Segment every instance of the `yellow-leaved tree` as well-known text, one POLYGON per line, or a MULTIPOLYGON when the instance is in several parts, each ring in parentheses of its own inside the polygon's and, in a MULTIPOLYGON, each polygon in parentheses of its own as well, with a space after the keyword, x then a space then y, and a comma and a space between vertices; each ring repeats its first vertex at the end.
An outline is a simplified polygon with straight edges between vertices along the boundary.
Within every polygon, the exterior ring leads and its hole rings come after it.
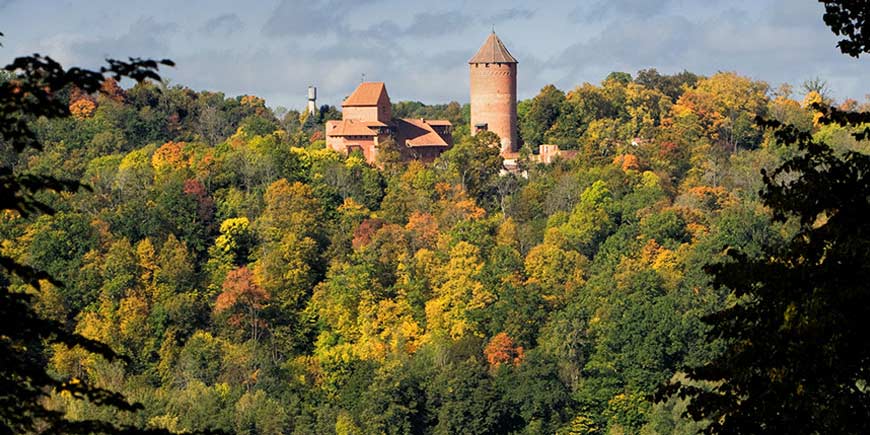
POLYGON ((480 328, 473 318, 473 312, 483 309, 495 301, 495 295, 484 287, 478 276, 483 268, 483 262, 479 257, 479 248, 461 240, 450 251, 450 259, 440 271, 440 283, 434 288, 434 297, 426 302, 425 309, 429 336, 445 334, 452 338, 457 339, 468 334, 480 334, 480 328))

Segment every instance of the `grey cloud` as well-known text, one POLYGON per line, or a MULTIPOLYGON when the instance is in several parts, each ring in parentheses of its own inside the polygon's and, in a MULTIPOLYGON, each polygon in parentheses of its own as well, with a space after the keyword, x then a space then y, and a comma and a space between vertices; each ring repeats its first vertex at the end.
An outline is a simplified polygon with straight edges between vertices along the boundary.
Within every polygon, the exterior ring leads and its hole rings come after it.
POLYGON ((559 67, 581 68, 590 65, 609 65, 630 63, 641 64, 652 64, 677 61, 695 42, 691 35, 695 31, 693 23, 681 17, 655 17, 647 20, 625 20, 608 24, 603 32, 590 40, 573 44, 550 62, 552 66, 559 67))
POLYGON ((178 28, 177 24, 170 22, 161 22, 157 21, 152 17, 141 17, 131 25, 130 30, 127 34, 134 35, 143 35, 147 34, 160 35, 165 35, 174 32, 178 28))
POLYGON ((804 26, 811 28, 822 22, 822 15, 824 12, 824 6, 818 2, 796 2, 792 0, 775 0, 765 7, 762 15, 768 17, 767 21, 771 24, 776 25, 794 26, 795 25, 804 26))
POLYGON ((208 50, 175 59, 180 68, 170 70, 168 75, 175 81, 185 84, 194 81, 198 82, 199 86, 209 90, 225 92, 230 95, 263 93, 257 95, 264 95, 270 92, 268 83, 278 83, 285 82, 289 79, 298 79, 299 69, 288 68, 286 57, 280 56, 278 52, 261 50, 245 53, 241 53, 230 50, 208 50), (214 74, 214 71, 230 72, 230 74, 214 74))
POLYGON ((273 36, 296 36, 346 30, 345 17, 352 12, 360 7, 378 0, 283 0, 276 8, 267 21, 263 28, 264 35, 273 36))
POLYGON ((489 17, 489 21, 493 24, 496 24, 517 19, 530 19, 535 15, 535 11, 529 9, 519 8, 513 8, 511 9, 505 10, 494 14, 489 17))
POLYGON ((570 17, 577 22, 589 23, 610 17, 617 14, 623 16, 648 17, 661 14, 672 0, 653 1, 647 0, 599 0, 589 5, 579 6, 570 13, 570 17))
POLYGON ((323 29, 333 17, 333 12, 317 2, 307 2, 299 3, 291 1, 283 1, 276 9, 265 25, 264 30, 265 35, 276 36, 301 35, 323 29))
POLYGON ((452 12, 439 12, 435 13, 427 12, 414 15, 411 23, 404 27, 391 20, 383 21, 364 30, 356 32, 348 32, 351 40, 363 38, 372 41, 377 41, 387 44, 391 44, 399 37, 436 37, 464 30, 475 22, 473 17, 459 11, 452 12))
MULTIPOLYGON (((378 43, 355 41, 347 41, 343 43, 334 44, 317 50, 305 56, 310 60, 322 62, 338 62, 345 61, 350 62, 354 61, 364 64, 372 64, 377 65, 379 69, 384 68, 387 72, 398 61, 404 58, 405 56, 400 49, 378 43)), ((358 71, 357 75, 367 71, 358 71)), ((371 76, 369 78, 374 80, 377 77, 371 76)))
POLYGON ((170 50, 166 39, 177 30, 178 26, 174 23, 157 21, 151 17, 145 17, 133 22, 126 33, 117 37, 105 37, 94 39, 88 39, 71 42, 68 47, 71 56, 79 63, 90 65, 100 64, 106 58, 147 57, 164 58, 170 50))
POLYGON ((631 72, 654 66, 663 72, 676 72, 685 69, 702 74, 712 74, 718 71, 732 71, 771 83, 789 82, 793 84, 812 76, 833 77, 840 73, 849 76, 860 75, 861 65, 837 53, 831 44, 823 25, 810 25, 792 15, 761 18, 742 9, 728 8, 706 18, 691 20, 678 16, 663 14, 647 18, 622 17, 605 23, 604 30, 586 41, 572 45, 551 60, 546 68, 562 71, 560 82, 571 87, 583 80, 599 81, 610 71, 621 70, 631 72))
POLYGON ((353 40, 363 39, 371 41, 377 41, 385 43, 395 36, 403 34, 405 30, 400 27, 393 21, 382 21, 363 30, 354 32, 351 32, 348 39, 353 40))
POLYGON ((416 14, 412 22, 406 29, 404 34, 410 36, 430 36, 441 35, 452 32, 462 30, 473 22, 473 18, 460 11, 452 11, 448 12, 439 12, 433 13, 427 12, 416 14))
POLYGON ((447 66, 447 67, 459 65, 465 67, 469 58, 474 54, 475 47, 470 47, 467 49, 458 49, 439 51, 441 52, 427 53, 418 60, 425 66, 447 66))
POLYGON ((518 49, 511 52, 519 60, 518 71, 518 94, 521 99, 536 95, 541 88, 550 82, 543 75, 550 63, 536 56, 535 53, 518 49))
POLYGON ((238 31, 245 26, 244 24, 237 14, 231 13, 223 14, 210 19, 200 27, 200 31, 206 35, 231 34, 238 31))

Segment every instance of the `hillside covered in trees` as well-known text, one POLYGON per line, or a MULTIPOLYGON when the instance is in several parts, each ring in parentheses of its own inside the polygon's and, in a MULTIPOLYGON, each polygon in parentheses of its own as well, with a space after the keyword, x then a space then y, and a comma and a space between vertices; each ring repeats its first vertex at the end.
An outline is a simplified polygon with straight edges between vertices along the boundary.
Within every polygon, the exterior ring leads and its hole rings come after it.
MULTIPOLYGON (((846 127, 821 124, 812 103, 836 104, 845 112, 869 112, 870 102, 830 101, 820 81, 771 89, 769 84, 728 72, 705 77, 686 72, 669 76, 648 69, 634 75, 614 72, 597 85, 587 83, 567 92, 548 86, 518 106, 523 174, 500 174, 501 161, 491 135, 468 136, 468 107, 404 102, 394 105, 397 116, 451 119, 457 144, 432 165, 397 163, 385 152, 381 169, 370 167, 358 156, 343 157, 324 148, 323 123, 341 115, 329 106, 314 115, 267 107, 258 96, 236 97, 145 81, 126 90, 108 80, 99 94, 68 89, 69 119, 33 120, 44 150, 19 153, 0 141, 0 163, 11 171, 80 179, 90 189, 42 197, 59 212, 30 218, 9 212, 0 217, 0 253, 57 277, 64 287, 45 283, 36 295, 38 313, 126 355, 130 361, 109 361, 81 349, 56 346, 46 350, 43 363, 60 379, 84 379, 146 405, 139 413, 109 410, 67 395, 53 395, 48 404, 75 419, 96 418, 179 432, 214 428, 239 434, 409 434, 413 433, 548 434, 692 433, 706 424, 681 417, 687 403, 675 398, 656 404, 650 398, 660 384, 682 377, 681 368, 705 364, 723 348, 720 342, 707 340, 701 317, 734 302, 729 290, 714 287, 704 266, 726 261, 726 246, 754 257, 791 239, 798 225, 774 221, 759 197, 762 169, 771 170, 798 152, 755 123, 759 116, 789 124, 832 146, 836 152, 870 152, 870 141, 857 141, 846 127), (536 165, 527 156, 545 142, 580 151, 574 160, 536 165)), ((23 281, 3 275, 2 280, 20 291, 33 292, 23 281)))

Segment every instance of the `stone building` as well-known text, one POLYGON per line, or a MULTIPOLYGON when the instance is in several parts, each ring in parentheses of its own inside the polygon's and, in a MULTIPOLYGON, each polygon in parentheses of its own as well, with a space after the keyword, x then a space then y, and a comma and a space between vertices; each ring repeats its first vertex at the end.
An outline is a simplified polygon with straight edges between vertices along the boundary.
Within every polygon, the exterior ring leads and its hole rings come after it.
POLYGON ((471 134, 484 130, 492 131, 501 138, 501 152, 503 156, 511 155, 519 149, 517 130, 517 61, 509 52, 497 35, 493 31, 474 56, 469 60, 470 78, 471 134))
POLYGON ((390 100, 384 82, 363 82, 356 89, 342 104, 342 120, 332 120, 326 122, 326 141, 329 148, 344 154, 360 150, 369 164, 376 164, 379 148, 386 140, 393 140, 404 159, 414 159, 430 162, 453 145, 452 124, 446 120, 408 119, 393 119, 390 100))

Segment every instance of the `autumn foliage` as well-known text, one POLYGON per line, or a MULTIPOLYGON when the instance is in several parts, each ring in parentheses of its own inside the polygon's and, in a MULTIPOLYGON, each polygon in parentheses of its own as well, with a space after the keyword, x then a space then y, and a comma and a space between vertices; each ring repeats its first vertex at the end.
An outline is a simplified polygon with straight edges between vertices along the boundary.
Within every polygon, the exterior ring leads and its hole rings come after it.
POLYGON ((489 341, 484 349, 484 354, 488 362, 491 369, 496 369, 503 364, 519 365, 522 361, 524 357, 524 350, 522 346, 517 346, 511 338, 505 332, 499 332, 489 341))
POLYGON ((354 249, 360 249, 366 246, 371 242, 372 238, 379 229, 384 226, 385 222, 380 219, 372 218, 374 219, 367 219, 361 222, 359 226, 354 230, 353 234, 352 245, 354 249))
POLYGON ((241 267, 228 273, 222 286, 222 291, 215 301, 214 308, 215 314, 229 314, 228 320, 232 324, 237 326, 247 322, 251 333, 250 338, 256 340, 260 329, 265 326, 263 321, 258 318, 259 311, 263 309, 270 299, 270 295, 255 283, 253 273, 246 267, 241 267))
POLYGON ((185 148, 187 143, 170 141, 165 143, 156 150, 152 157, 152 165, 158 172, 167 171, 175 171, 184 168, 188 163, 188 157, 185 148))
MULTIPOLYGON (((67 286, 48 286, 34 298, 40 311, 81 334, 106 342, 132 359, 125 366, 94 359, 73 348, 48 349, 45 361, 59 376, 85 378, 129 392, 150 405, 146 413, 110 417, 177 433, 216 428, 229 433, 285 434, 338 433, 368 434, 527 433, 563 434, 695 433, 706 424, 680 417, 685 402, 651 403, 649 394, 688 365, 707 360, 718 350, 706 337, 702 316, 734 302, 728 291, 712 285, 704 265, 723 261, 726 246, 761 254, 762 246, 779 244, 794 229, 774 222, 759 198, 762 172, 797 154, 751 121, 761 113, 801 125, 802 130, 835 143, 837 152, 870 149, 839 126, 812 123, 819 110, 801 105, 785 88, 768 97, 766 84, 728 72, 705 77, 686 72, 668 76, 649 69, 634 76, 619 72, 564 92, 551 85, 517 107, 520 132, 527 144, 558 144, 562 157, 545 165, 524 150, 517 157, 518 172, 505 171, 493 134, 468 135, 463 106, 396 102, 396 117, 453 119, 455 144, 433 162, 392 162, 383 169, 323 147, 324 122, 341 114, 329 106, 311 115, 269 109, 263 100, 147 83, 126 90, 109 81, 69 101, 82 101, 79 119, 35 122, 51 143, 8 164, 23 174, 53 171, 82 175, 92 189, 57 195, 58 215, 33 219, 12 213, 0 216, 0 253, 55 273, 67 286)), ((99 412, 75 398, 51 394, 50 403, 84 419, 99 412)), ((870 110, 870 104, 852 101, 841 106, 855 112, 870 110)), ((14 291, 30 292, 12 278, 14 291)))
POLYGON ((109 99, 118 103, 123 103, 126 98, 126 91, 118 84, 117 80, 110 77, 104 80, 101 87, 100 91, 102 95, 104 95, 109 99))
POLYGON ((639 160, 636 155, 630 154, 626 154, 615 157, 613 163, 620 166, 623 171, 634 170, 640 170, 640 164, 639 160))
POLYGON ((69 107, 70 112, 74 118, 79 119, 86 119, 92 117, 96 110, 96 105, 91 99, 85 98, 79 98, 71 103, 69 107))

